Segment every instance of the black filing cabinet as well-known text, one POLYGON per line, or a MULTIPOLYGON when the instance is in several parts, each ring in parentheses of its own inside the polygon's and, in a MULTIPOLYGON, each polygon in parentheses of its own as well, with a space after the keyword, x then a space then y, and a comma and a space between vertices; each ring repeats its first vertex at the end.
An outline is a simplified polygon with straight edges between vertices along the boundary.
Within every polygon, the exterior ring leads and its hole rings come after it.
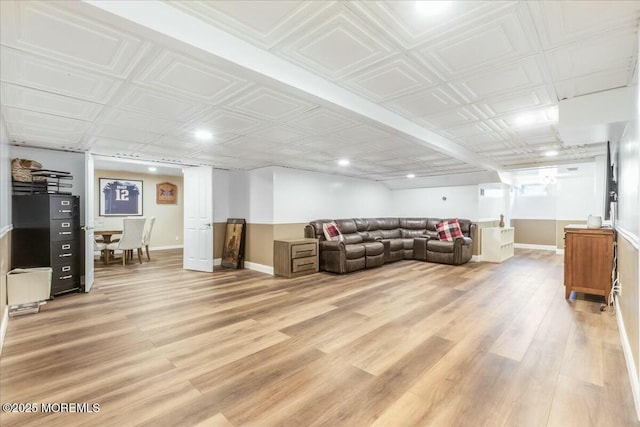
POLYGON ((13 222, 12 241, 12 268, 47 267, 52 267, 52 273, 51 294, 54 295, 80 289, 81 248, 80 241, 79 196, 48 194, 35 194, 33 195, 15 195, 12 199, 12 218, 13 222))

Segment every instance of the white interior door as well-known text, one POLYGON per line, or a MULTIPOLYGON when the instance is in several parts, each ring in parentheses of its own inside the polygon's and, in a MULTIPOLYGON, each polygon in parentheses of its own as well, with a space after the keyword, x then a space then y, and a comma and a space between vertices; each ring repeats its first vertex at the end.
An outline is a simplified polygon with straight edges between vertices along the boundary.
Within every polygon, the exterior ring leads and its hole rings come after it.
POLYGON ((94 199, 95 195, 94 188, 94 161, 93 156, 89 153, 85 153, 85 215, 84 221, 85 227, 85 292, 89 292, 94 282, 94 249, 93 245, 94 239, 94 199))
POLYGON ((183 265, 184 269, 203 271, 209 272, 213 271, 213 221, 212 184, 213 170, 209 167, 183 168, 184 180, 184 244, 183 265))

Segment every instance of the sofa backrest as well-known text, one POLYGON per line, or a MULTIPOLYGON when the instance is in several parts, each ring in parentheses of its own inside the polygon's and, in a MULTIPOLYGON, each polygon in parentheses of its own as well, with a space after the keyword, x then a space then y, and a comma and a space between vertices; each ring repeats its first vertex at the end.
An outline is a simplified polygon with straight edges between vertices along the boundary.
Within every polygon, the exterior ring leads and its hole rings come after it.
MULTIPOLYGON (((445 218, 447 219, 439 218, 429 218, 427 222, 427 235, 431 237, 438 238, 438 234, 436 230, 436 225, 440 222, 444 220, 450 220, 454 218, 445 218)), ((471 227, 472 221, 465 219, 459 219, 458 217, 458 221, 462 234, 466 237, 471 237, 471 227)))
POLYGON ((326 240, 324 236, 323 229, 323 224, 333 221, 329 219, 321 219, 315 220, 310 222, 309 224, 305 226, 305 238, 316 238, 320 241, 326 240))
POLYGON ((360 243, 364 241, 363 237, 358 231, 356 223, 354 219, 339 219, 334 221, 335 222, 343 237, 344 244, 349 244, 360 243))
MULTIPOLYGON (((436 225, 444 219, 441 218, 352 218, 335 220, 327 219, 323 219, 311 221, 305 228, 305 237, 312 238, 316 238, 322 241, 326 240, 323 231, 323 224, 334 221, 343 235, 346 244, 355 243, 359 243, 369 238, 411 238, 424 235, 437 238, 436 225)), ((472 221, 465 219, 458 219, 462 233, 467 237, 471 237, 472 221)))

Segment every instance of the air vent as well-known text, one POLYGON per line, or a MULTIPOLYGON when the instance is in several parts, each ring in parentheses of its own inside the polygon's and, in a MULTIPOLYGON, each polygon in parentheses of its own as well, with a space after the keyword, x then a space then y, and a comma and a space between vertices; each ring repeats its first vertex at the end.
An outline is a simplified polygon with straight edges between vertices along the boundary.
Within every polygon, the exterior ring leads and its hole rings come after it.
POLYGON ((569 167, 568 166, 567 171, 572 172, 578 171, 580 169, 577 167, 569 167))

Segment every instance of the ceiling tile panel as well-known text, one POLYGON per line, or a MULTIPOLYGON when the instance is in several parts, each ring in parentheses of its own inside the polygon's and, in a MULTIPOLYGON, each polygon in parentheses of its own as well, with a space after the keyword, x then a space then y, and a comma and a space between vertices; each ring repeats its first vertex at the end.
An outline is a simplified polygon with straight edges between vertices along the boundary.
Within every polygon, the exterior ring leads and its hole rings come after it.
POLYGON ((542 58, 537 56, 505 66, 499 67, 476 73, 468 77, 459 79, 452 83, 452 87, 465 97, 468 102, 473 102, 481 98, 491 97, 512 92, 535 87, 545 84, 545 79, 542 72, 541 66, 542 58))
POLYGON ((277 121, 278 120, 295 116, 300 113, 316 107, 312 104, 305 101, 265 87, 260 87, 230 102, 227 107, 230 109, 256 116, 264 119, 277 121))
POLYGON ((528 5, 537 24, 538 31, 545 48, 551 48, 597 34, 606 32, 613 28, 628 27, 636 26, 640 15, 640 4, 636 1, 609 1, 564 1, 528 2, 528 5))
POLYGON ((306 25, 295 32, 287 39, 274 48, 273 52, 316 73, 335 79, 363 68, 392 55, 392 50, 386 42, 384 37, 380 37, 369 31, 367 27, 341 3, 336 3, 329 9, 329 13, 320 14, 313 22, 306 25))
POLYGON ((178 0, 170 2, 176 7, 228 31, 237 36, 263 48, 270 48, 287 36, 295 29, 304 24, 318 12, 329 6, 331 2, 317 2, 284 0, 256 1, 215 1, 199 2, 178 0))
POLYGON ((45 91, 52 92, 67 96, 104 104, 109 100, 121 84, 121 80, 111 77, 85 71, 63 62, 42 58, 2 46, 0 50, 0 79, 5 82, 9 82, 45 91))
POLYGON ((429 75, 428 71, 424 68, 420 69, 413 65, 410 59, 404 56, 388 61, 383 61, 368 68, 362 72, 358 72, 345 78, 342 83, 347 87, 351 88, 375 101, 380 102, 388 100, 411 92, 419 88, 423 88, 433 86, 438 80, 434 77, 429 75))
POLYGON ((201 114, 208 109, 208 106, 186 99, 180 98, 137 86, 131 85, 128 89, 116 103, 116 106, 122 109, 132 110, 144 114, 151 114, 157 117, 161 117, 186 122, 201 114))
POLYGON ((181 96, 203 100, 213 104, 218 104, 234 94, 253 85, 245 80, 216 69, 210 65, 202 63, 167 50, 158 56, 136 80, 137 83, 162 90, 175 93, 181 96))
POLYGON ((268 123, 255 117, 231 111, 221 110, 217 109, 194 120, 189 126, 209 129, 213 132, 229 132, 239 134, 250 132, 267 124, 268 123))
POLYGON ((113 107, 109 107, 104 109, 98 121, 102 124, 162 134, 167 133, 175 133, 184 126, 184 123, 168 119, 113 107))
POLYGON ((145 47, 141 39, 115 29, 84 18, 64 8, 65 2, 26 2, 18 2, 16 7, 4 9, 1 19, 2 27, 1 33, 2 44, 51 58, 66 61, 72 64, 124 78, 136 63, 145 47))
POLYGON ((561 80, 607 70, 614 70, 619 69, 626 70, 629 74, 633 71, 637 41, 636 33, 625 31, 617 31, 557 48, 548 52, 546 57, 549 59, 551 72, 554 80, 561 80))
POLYGON ((354 121, 345 117, 323 108, 320 108, 304 114, 299 118, 291 123, 291 125, 308 133, 323 134, 334 132, 340 129, 355 125, 354 121))
POLYGON ((528 20, 521 18, 521 9, 511 9, 508 13, 500 15, 494 19, 481 24, 436 43, 428 43, 422 48, 412 50, 413 54, 420 60, 429 66, 434 67, 442 79, 447 80, 464 75, 476 70, 528 57, 536 53, 536 43, 533 37, 534 31, 529 30, 528 20))
POLYGON ((463 102, 457 95, 457 94, 446 85, 436 87, 424 90, 388 101, 384 105, 402 115, 410 118, 423 116, 459 107, 463 102))
POLYGON ((299 139, 307 135, 306 134, 290 127, 282 125, 273 125, 248 134, 253 138, 274 142, 288 142, 299 139))
POLYGON ((626 86, 630 80, 629 71, 626 67, 614 70, 608 70, 587 75, 571 78, 565 80, 554 82, 554 86, 556 90, 557 96, 559 100, 621 87, 626 86))
POLYGON ((162 135, 157 133, 149 132, 137 129, 119 127, 119 126, 101 124, 95 126, 92 130, 91 134, 107 139, 125 141, 129 141, 146 144, 151 143, 159 139, 162 135))
POLYGON ((47 113, 87 121, 91 121, 95 120, 98 114, 103 109, 102 105, 42 91, 6 83, 2 83, 0 93, 3 105, 16 107, 22 109, 47 113))
MULTIPOLYGON (((442 14, 435 14, 431 15, 419 12, 415 1, 376 1, 374 2, 354 2, 350 4, 358 13, 375 23, 392 38, 406 49, 414 47, 420 43, 444 37, 461 30, 477 22, 481 22, 489 17, 501 12, 505 5, 509 6, 508 2, 502 2, 496 8, 496 2, 486 1, 462 1, 439 4, 444 7, 449 6, 448 10, 444 10, 442 14)), ((422 2, 424 7, 430 2, 422 2)))

